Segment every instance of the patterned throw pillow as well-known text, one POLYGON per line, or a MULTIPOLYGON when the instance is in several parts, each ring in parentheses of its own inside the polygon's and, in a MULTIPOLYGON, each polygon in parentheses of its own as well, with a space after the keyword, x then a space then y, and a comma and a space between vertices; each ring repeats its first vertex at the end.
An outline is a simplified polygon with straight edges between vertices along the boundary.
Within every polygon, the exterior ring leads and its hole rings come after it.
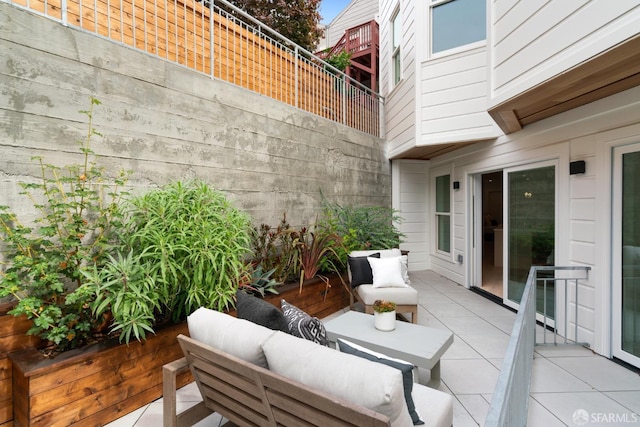
POLYGON ((315 342, 324 346, 328 346, 328 340, 326 330, 322 322, 317 317, 312 317, 306 313, 283 299, 281 302, 281 307, 287 323, 288 331, 291 335, 295 336, 315 342))

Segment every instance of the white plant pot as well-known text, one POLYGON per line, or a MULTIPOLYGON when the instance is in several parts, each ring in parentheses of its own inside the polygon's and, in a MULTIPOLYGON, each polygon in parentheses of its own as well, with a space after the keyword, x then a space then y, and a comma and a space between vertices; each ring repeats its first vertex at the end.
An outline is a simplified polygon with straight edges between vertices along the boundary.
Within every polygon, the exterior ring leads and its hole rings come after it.
POLYGON ((379 313, 374 311, 374 324, 375 328, 381 331, 391 331, 395 329, 396 315, 396 311, 386 312, 379 313))

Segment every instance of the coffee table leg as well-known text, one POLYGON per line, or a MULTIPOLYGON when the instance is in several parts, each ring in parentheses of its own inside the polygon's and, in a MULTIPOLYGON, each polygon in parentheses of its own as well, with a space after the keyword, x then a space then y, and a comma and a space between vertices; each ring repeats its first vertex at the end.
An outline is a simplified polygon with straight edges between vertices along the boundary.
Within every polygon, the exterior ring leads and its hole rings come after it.
POLYGON ((440 385, 441 381, 440 360, 438 360, 435 365, 434 365, 430 371, 430 379, 427 385, 431 388, 437 389, 440 385))

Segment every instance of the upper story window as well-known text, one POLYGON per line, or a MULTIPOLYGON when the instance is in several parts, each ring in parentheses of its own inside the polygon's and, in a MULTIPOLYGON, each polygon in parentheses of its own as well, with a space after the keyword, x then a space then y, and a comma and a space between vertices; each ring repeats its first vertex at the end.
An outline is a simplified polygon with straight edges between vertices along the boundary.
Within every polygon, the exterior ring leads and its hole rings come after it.
POLYGON ((432 53, 436 53, 484 40, 486 39, 486 0, 432 0, 431 8, 432 12, 432 53))
POLYGON ((391 20, 392 40, 392 86, 396 86, 400 82, 402 69, 401 64, 401 36, 402 38, 399 8, 393 15, 391 20))
POLYGON ((435 199, 436 241, 436 247, 439 252, 450 253, 451 249, 451 222, 450 175, 442 175, 436 177, 435 185, 436 189, 435 194, 435 199))

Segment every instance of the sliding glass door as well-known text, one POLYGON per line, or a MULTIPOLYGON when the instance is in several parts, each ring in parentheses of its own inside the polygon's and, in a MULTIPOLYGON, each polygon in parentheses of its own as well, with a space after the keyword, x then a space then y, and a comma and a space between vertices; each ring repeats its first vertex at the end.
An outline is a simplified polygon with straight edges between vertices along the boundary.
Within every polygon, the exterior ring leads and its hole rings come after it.
POLYGON ((613 307, 612 311, 613 319, 613 355, 640 368, 640 143, 615 149, 614 154, 614 177, 613 242, 613 307))
MULTIPOLYGON (((504 241, 505 252, 504 275, 504 303, 513 307, 519 306, 531 265, 554 265, 556 201, 556 180, 555 165, 551 163, 543 163, 538 165, 505 170, 504 193, 507 197, 505 208, 506 227, 504 241)), ((537 308, 540 313, 546 312, 548 318, 554 319, 553 303, 555 298, 555 292, 552 282, 545 288, 540 288, 537 292, 538 304, 537 308)))

